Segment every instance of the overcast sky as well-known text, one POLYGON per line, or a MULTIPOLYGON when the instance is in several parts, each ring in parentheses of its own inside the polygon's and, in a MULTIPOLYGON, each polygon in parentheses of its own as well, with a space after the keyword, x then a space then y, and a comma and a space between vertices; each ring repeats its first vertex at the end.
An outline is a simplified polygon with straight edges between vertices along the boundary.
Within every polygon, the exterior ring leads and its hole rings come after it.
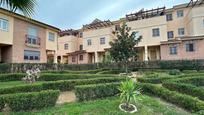
POLYGON ((82 27, 82 26, 91 22, 96 18, 100 19, 101 20, 107 20, 109 19, 113 21, 123 17, 128 13, 134 12, 139 10, 143 8, 145 9, 149 9, 166 6, 167 8, 171 8, 174 4, 175 5, 188 2, 191 0, 37 0, 38 4, 35 15, 32 17, 34 18, 45 23, 55 26, 61 29, 71 29, 69 28, 78 29, 82 27))

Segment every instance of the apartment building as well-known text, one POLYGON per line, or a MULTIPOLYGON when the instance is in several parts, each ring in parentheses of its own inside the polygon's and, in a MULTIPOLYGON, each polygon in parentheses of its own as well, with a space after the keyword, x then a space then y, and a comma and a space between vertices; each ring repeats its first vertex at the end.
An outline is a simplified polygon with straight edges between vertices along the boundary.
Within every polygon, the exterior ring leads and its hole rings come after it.
POLYGON ((53 62, 57 62, 57 41, 59 29, 55 27, 49 25, 32 19, 27 18, 23 16, 9 11, 4 9, 0 8, 0 62, 7 63, 42 63, 53 62))
MULTIPOLYGON (((204 47, 203 42, 204 44, 204 0, 199 0, 197 1, 174 6, 173 8, 167 9, 164 7, 148 10, 143 9, 135 13, 127 14, 126 17, 120 19, 112 22, 108 20, 107 21, 103 21, 96 19, 91 23, 83 26, 81 30, 74 30, 79 33, 76 35, 68 34, 62 35, 63 37, 59 39, 59 46, 66 46, 61 40, 66 39, 66 43, 69 47, 64 53, 64 57, 68 57, 66 63, 73 64, 81 64, 80 61, 84 63, 93 63, 102 62, 106 52, 110 47, 109 42, 113 40, 113 39, 117 39, 114 33, 120 25, 124 22, 130 27, 132 32, 136 32, 136 39, 140 36, 142 36, 142 40, 136 47, 139 52, 138 61, 159 60, 171 60, 194 59, 204 59, 204 55, 203 51, 204 47), (79 46, 83 47, 80 50, 79 46), (75 47, 71 47, 74 45, 75 47)), ((62 50, 66 49, 65 47, 61 49, 62 50)))

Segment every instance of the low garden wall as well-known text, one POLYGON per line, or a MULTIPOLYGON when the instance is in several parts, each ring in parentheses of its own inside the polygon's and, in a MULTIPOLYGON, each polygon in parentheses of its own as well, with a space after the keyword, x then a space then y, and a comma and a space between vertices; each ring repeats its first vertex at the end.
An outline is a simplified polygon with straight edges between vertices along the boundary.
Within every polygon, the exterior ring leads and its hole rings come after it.
MULTIPOLYGON (((89 70, 106 68, 107 69, 120 69, 122 68, 124 64, 122 63, 112 63, 104 64, 106 63, 88 64, 75 65, 63 64, 49 64, 43 63, 39 64, 21 63, 14 63, 12 64, 0 64, 0 73, 17 73, 24 72, 28 69, 34 66, 39 67, 41 71, 42 70, 54 70, 59 71, 68 70, 72 70, 76 71, 81 70, 89 70)), ((131 70, 146 69, 171 69, 190 70, 200 70, 204 69, 204 60, 172 60, 170 61, 152 61, 136 62, 132 62, 128 64, 128 68, 131 70)))

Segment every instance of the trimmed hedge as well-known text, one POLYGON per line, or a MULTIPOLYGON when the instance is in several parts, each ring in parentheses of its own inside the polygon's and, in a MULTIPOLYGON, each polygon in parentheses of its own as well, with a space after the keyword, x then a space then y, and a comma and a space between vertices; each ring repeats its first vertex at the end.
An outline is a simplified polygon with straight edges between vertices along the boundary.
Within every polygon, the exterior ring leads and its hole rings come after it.
POLYGON ((197 87, 190 84, 185 84, 173 82, 166 82, 161 85, 168 89, 174 91, 175 91, 189 95, 197 97, 202 100, 204 101, 204 89, 202 88, 197 87))
POLYGON ((17 73, 15 74, 0 74, 0 82, 14 81, 19 81, 24 77, 25 77, 26 74, 21 73, 17 73))
POLYGON ((118 86, 119 88, 120 83, 107 83, 105 84, 98 84, 88 85, 76 86, 75 88, 75 92, 76 96, 79 101, 84 101, 93 100, 95 99, 108 97, 116 95, 119 93, 118 86))
POLYGON ((84 79, 80 80, 82 79, 78 80, 69 80, 65 81, 67 80, 61 81, 55 81, 44 83, 43 84, 43 88, 46 89, 58 89, 62 91, 66 91, 73 90, 75 86, 80 85, 96 84, 100 83, 104 83, 117 82, 125 81, 127 79, 124 77, 120 77, 116 78, 115 77, 111 78, 100 78, 86 79, 82 80, 84 79))
POLYGON ((138 81, 142 83, 149 83, 158 84, 170 79, 175 79, 180 78, 184 79, 185 77, 188 78, 186 77, 191 77, 204 76, 204 73, 196 73, 192 74, 188 74, 175 76, 165 77, 159 77, 153 78, 149 78, 141 77, 143 78, 138 78, 138 81))
POLYGON ((99 74, 116 74, 125 73, 125 71, 119 70, 106 70, 108 71, 103 71, 96 73, 99 74))
POLYGON ((41 73, 48 73, 61 74, 95 74, 102 71, 107 70, 105 69, 95 69, 97 70, 93 70, 79 71, 71 71, 67 70, 61 71, 55 71, 57 70, 53 71, 49 70, 50 71, 44 71, 41 73))
POLYGON ((180 78, 172 80, 172 82, 182 83, 191 84, 197 86, 204 86, 204 76, 195 76, 197 77, 192 77, 180 78))
POLYGON ((0 107, 2 111, 4 105, 6 104, 10 107, 11 111, 26 111, 38 109, 41 109, 45 107, 50 107, 55 106, 57 100, 60 92, 57 90, 49 90, 45 91, 38 92, 24 93, 20 93, 5 95, 0 96, 0 103, 1 101, 0 107))
POLYGON ((57 90, 66 91, 73 90, 74 88, 74 86, 78 85, 82 85, 93 84, 102 83, 119 82, 124 81, 127 79, 124 77, 112 77, 107 78, 97 78, 81 80, 80 79, 78 80, 68 80, 58 81, 54 81, 43 83, 36 84, 30 85, 25 85, 12 87, 4 88, 0 88, 0 94, 10 94, 15 93, 30 92, 34 92, 38 91, 51 89, 53 90, 57 90))
POLYGON ((79 79, 86 79, 93 78, 108 77, 106 78, 111 77, 119 77, 116 75, 104 75, 90 74, 42 74, 40 78, 39 77, 39 81, 51 81, 64 80, 79 79))
POLYGON ((165 88, 157 86, 152 84, 147 84, 147 83, 145 84, 139 84, 139 86, 143 88, 141 89, 146 93, 152 95, 157 96, 167 101, 177 105, 188 110, 192 112, 197 112, 203 110, 204 110, 204 102, 198 99, 188 95, 178 93, 174 91, 171 91, 165 88))

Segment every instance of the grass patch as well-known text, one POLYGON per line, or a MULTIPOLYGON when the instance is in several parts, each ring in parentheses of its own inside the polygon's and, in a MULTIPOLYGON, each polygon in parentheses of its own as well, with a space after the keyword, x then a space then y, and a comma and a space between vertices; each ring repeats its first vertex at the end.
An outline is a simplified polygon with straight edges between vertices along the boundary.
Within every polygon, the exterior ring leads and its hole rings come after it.
MULTIPOLYGON (((11 115, 46 115, 62 115, 66 114, 71 115, 130 115, 119 110, 118 106, 120 103, 120 99, 117 97, 111 97, 113 98, 108 98, 103 100, 99 100, 81 103, 75 103, 67 104, 60 106, 48 108, 39 111, 27 112, 11 113, 11 115)), ((157 100, 157 99, 145 95, 141 95, 137 97, 137 101, 136 105, 137 105, 139 111, 135 114, 133 115, 161 115, 159 114, 166 115, 189 115, 191 114, 187 112, 178 108, 178 107, 171 105, 165 103, 157 100)))

